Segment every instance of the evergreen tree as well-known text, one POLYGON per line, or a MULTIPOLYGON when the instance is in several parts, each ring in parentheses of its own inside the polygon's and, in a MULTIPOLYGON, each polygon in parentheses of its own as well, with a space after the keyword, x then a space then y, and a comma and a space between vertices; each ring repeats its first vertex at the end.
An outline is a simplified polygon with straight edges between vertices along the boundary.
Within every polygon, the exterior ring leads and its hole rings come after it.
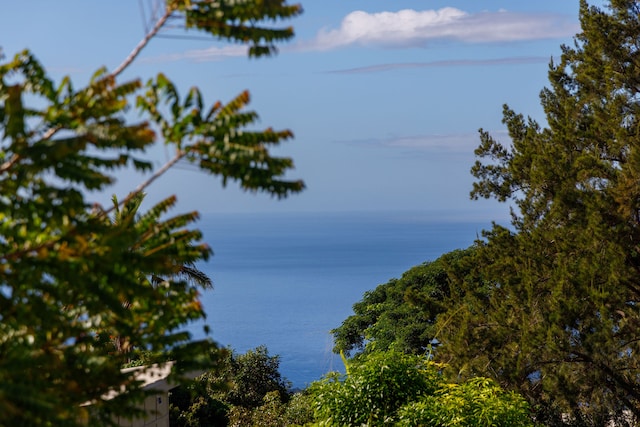
POLYGON ((459 373, 479 373, 497 378, 500 382, 525 394, 538 412, 538 421, 559 422, 563 419, 581 425, 603 425, 612 417, 622 418, 625 411, 640 416, 640 28, 640 1, 612 0, 605 10, 580 2, 581 33, 576 36, 574 47, 563 46, 561 60, 550 65, 550 86, 540 93, 547 121, 546 128, 505 106, 503 121, 509 130, 510 145, 503 144, 481 129, 481 144, 475 153, 480 157, 471 171, 477 179, 471 197, 491 197, 512 203, 512 227, 493 226, 477 255, 478 274, 488 283, 489 298, 479 298, 473 292, 478 282, 470 282, 447 316, 452 320, 444 327, 441 354, 459 373))

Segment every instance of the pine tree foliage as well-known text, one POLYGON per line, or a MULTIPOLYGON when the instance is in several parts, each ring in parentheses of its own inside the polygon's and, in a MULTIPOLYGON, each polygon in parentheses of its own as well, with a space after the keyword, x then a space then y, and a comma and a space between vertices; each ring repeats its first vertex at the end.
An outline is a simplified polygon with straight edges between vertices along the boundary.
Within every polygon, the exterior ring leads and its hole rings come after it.
POLYGON ((7 60, 0 59, 0 426, 33 425, 107 425, 116 408, 120 416, 135 414, 136 403, 145 396, 129 373, 120 372, 126 356, 106 350, 99 336, 102 331, 125 338, 130 346, 179 361, 174 374, 196 367, 211 367, 216 361, 216 345, 209 340, 193 342, 184 326, 205 316, 197 297, 202 285, 185 279, 183 269, 210 257, 210 249, 200 242, 201 232, 191 228, 198 214, 190 213, 162 219, 176 201, 172 196, 145 212, 139 212, 139 195, 158 177, 180 160, 190 161, 207 173, 237 182, 243 189, 284 197, 302 190, 303 182, 283 178, 293 166, 291 159, 272 156, 268 149, 292 137, 291 131, 254 130, 256 114, 246 110, 250 95, 243 93, 226 104, 218 102, 207 108, 197 88, 182 98, 168 78, 161 73, 144 87, 140 80, 120 81, 119 76, 169 19, 183 19, 186 25, 220 38, 250 44, 253 56, 274 52, 274 43, 292 37, 291 29, 272 28, 268 22, 297 15, 302 10, 283 1, 174 1, 164 2, 163 14, 150 32, 115 71, 99 70, 85 87, 75 89, 69 76, 56 84, 32 53, 25 51, 7 60), (129 167, 152 174, 111 209, 89 204, 87 190, 108 191, 119 169, 129 167), (155 171, 143 150, 161 140, 175 153, 173 159, 155 171), (143 118, 133 122, 125 112, 136 105, 143 118), (121 393, 111 401, 103 398, 110 392, 121 393))
POLYGON ((505 106, 503 120, 509 132, 510 144, 503 144, 481 129, 481 143, 476 152, 479 159, 471 171, 477 179, 471 196, 512 202, 512 228, 496 226, 486 234, 486 242, 478 252, 478 272, 490 286, 488 299, 472 295, 474 283, 468 283, 468 293, 462 295, 448 328, 441 354, 461 372, 486 374, 525 394, 537 409, 539 421, 563 413, 579 425, 601 425, 627 411, 640 416, 640 129, 640 1, 612 0, 605 10, 581 2, 580 17, 583 31, 576 36, 574 46, 563 46, 561 60, 551 63, 549 75, 550 86, 542 91, 540 99, 548 120, 545 127, 505 106))

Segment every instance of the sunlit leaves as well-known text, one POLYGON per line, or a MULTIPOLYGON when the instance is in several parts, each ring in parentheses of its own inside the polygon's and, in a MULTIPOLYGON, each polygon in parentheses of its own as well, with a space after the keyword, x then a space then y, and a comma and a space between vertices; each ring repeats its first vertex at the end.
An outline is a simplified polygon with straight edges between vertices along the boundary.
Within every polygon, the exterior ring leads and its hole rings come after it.
POLYGON ((420 425, 425 426, 481 426, 492 427, 533 426, 529 412, 529 407, 526 401, 520 396, 513 392, 507 392, 500 388, 498 384, 489 379, 479 377, 467 381, 461 384, 447 384, 432 395, 403 407, 399 412, 399 420, 398 425, 409 427, 420 425))
POLYGON ((449 382, 441 373, 442 366, 435 364, 424 356, 410 355, 390 351, 372 353, 349 362, 347 376, 341 376, 335 373, 318 382, 313 383, 308 390, 315 407, 315 420, 322 426, 364 425, 371 426, 393 425, 412 426, 527 426, 532 425, 528 403, 519 395, 502 390, 495 382, 485 378, 477 378, 458 384, 449 382))
MULTIPOLYGON (((24 52, 0 68, 0 101, 0 105, 5 143, 2 147, 2 158, 7 159, 0 167, 0 172, 8 174, 18 181, 11 189, 5 186, 3 193, 7 196, 18 192, 22 185, 32 184, 38 174, 51 173, 64 181, 81 184, 90 189, 100 189, 113 182, 113 177, 105 171, 131 164, 138 169, 146 170, 150 168, 150 162, 132 158, 132 152, 143 150, 154 141, 155 135, 145 123, 125 124, 124 113, 128 105, 127 98, 141 86, 137 81, 118 84, 102 71, 95 74, 88 87, 74 93, 68 79, 64 79, 58 87, 47 77, 42 67, 30 53, 24 52), (47 106, 41 109, 23 107, 23 99, 36 97, 47 106), (96 151, 105 152, 96 156, 96 151), (9 84, 10 80, 18 83, 9 84)), ((39 183, 36 188, 42 188, 46 183, 39 183)))

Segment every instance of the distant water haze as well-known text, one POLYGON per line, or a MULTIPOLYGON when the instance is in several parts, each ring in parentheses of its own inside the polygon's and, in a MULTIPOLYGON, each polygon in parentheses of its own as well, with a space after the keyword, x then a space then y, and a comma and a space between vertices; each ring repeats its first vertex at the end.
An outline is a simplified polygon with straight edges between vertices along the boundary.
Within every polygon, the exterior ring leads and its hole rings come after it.
MULTIPOLYGON (((489 221, 463 221, 453 218, 411 213, 337 213, 331 214, 290 213, 286 214, 205 214, 199 225, 215 254, 209 263, 198 266, 214 280, 214 289, 202 296, 214 340, 241 353, 264 344, 272 355, 278 354, 281 358, 281 372, 296 388, 302 388, 331 370, 343 370, 341 359, 332 353, 333 342, 330 330, 340 325, 352 312, 352 306, 368 291, 424 261, 430 261, 449 251, 468 247, 491 225, 489 221)), ((194 333, 198 336, 199 330, 194 327, 194 333)))

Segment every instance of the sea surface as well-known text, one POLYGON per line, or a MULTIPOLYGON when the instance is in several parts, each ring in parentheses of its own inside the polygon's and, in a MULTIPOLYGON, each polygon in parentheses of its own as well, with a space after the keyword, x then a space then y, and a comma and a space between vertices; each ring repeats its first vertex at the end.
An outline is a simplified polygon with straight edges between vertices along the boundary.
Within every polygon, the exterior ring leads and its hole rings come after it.
MULTIPOLYGON (((332 370, 344 371, 340 358, 332 353, 333 342, 330 330, 339 326, 352 312, 352 305, 360 300, 365 292, 402 275, 404 271, 423 262, 432 260, 451 250, 468 247, 491 222, 465 222, 451 217, 416 213, 336 213, 328 214, 294 213, 280 214, 205 214, 197 225, 204 232, 204 240, 214 249, 212 260, 197 266, 213 279, 215 288, 202 296, 207 315, 206 323, 212 328, 211 337, 219 343, 241 353, 265 344, 270 354, 280 356, 280 371, 295 388, 302 388, 332 370)), ((197 337, 202 325, 193 325, 193 333, 197 337)))

